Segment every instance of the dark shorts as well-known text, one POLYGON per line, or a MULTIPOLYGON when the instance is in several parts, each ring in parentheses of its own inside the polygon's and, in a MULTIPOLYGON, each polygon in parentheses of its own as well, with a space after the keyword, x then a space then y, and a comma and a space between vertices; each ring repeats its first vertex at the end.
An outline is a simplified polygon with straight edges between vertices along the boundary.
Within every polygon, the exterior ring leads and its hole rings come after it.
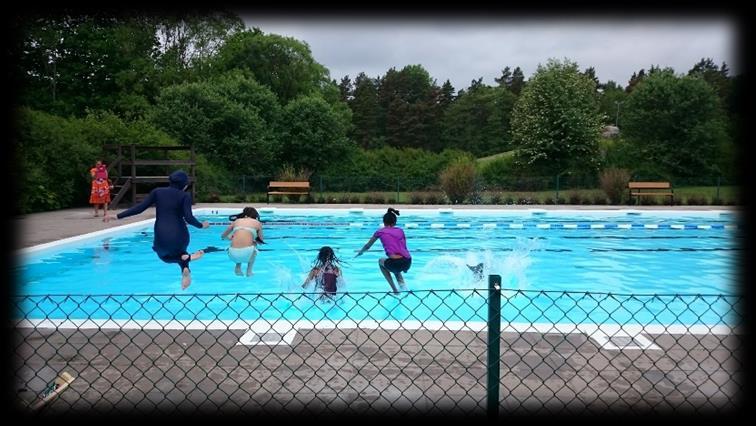
POLYGON ((406 272, 410 269, 411 263, 411 258, 397 258, 399 259, 387 258, 384 263, 385 268, 394 273, 402 272, 406 272))

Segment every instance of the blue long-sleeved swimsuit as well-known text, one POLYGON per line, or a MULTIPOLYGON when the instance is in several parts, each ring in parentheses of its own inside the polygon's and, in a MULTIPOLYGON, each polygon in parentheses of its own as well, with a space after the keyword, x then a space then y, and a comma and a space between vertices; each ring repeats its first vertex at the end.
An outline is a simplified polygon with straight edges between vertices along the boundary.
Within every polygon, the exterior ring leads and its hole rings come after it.
POLYGON ((154 236, 153 249, 160 258, 167 263, 178 263, 182 269, 188 266, 188 260, 182 260, 181 256, 187 254, 187 249, 190 239, 187 223, 202 229, 202 225, 193 215, 191 209, 192 202, 190 194, 176 187, 172 183, 171 187, 157 188, 151 191, 148 197, 139 204, 117 215, 119 219, 139 214, 152 205, 156 206, 156 218, 154 228, 154 236))

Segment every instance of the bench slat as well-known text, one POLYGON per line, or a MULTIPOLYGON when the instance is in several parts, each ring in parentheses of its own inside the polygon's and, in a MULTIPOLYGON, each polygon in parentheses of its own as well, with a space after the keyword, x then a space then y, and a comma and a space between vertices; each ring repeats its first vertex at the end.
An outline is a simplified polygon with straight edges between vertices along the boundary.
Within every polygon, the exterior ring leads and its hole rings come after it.
POLYGON ((628 189, 670 189, 670 183, 668 182, 628 182, 628 189))
POLYGON ((288 192, 284 191, 271 191, 267 193, 271 195, 282 195, 293 194, 304 195, 309 194, 309 192, 305 192, 297 191, 299 192, 292 191, 288 192))
POLYGON ((633 196, 654 195, 663 196, 672 196, 675 194, 671 192, 634 192, 630 194, 633 196))
POLYGON ((279 188, 277 187, 286 188, 310 188, 310 183, 308 182, 270 182, 268 186, 268 188, 279 188))

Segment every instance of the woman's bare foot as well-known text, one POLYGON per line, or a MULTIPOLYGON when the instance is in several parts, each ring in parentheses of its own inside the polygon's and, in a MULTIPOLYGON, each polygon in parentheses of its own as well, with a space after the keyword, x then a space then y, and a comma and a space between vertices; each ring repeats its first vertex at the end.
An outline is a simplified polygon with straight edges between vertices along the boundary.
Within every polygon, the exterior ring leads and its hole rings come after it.
POLYGON ((182 273, 182 279, 181 284, 182 290, 184 290, 190 286, 191 282, 191 271, 187 268, 183 268, 182 273))
POLYGON ((255 274, 250 270, 249 269, 246 271, 246 275, 247 277, 251 277, 255 274))
POLYGON ((235 274, 239 276, 243 276, 243 274, 241 270, 241 264, 236 264, 235 270, 235 274))

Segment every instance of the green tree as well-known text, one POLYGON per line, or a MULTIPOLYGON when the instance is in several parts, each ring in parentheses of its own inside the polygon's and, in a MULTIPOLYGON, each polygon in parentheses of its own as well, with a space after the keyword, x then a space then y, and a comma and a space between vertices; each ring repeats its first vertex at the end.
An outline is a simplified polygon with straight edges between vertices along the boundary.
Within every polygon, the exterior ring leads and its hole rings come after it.
POLYGON ((380 81, 378 97, 381 115, 378 120, 379 128, 383 133, 387 144, 396 147, 403 146, 430 149, 437 146, 439 134, 439 112, 438 97, 441 92, 426 70, 420 65, 407 65, 400 71, 391 68, 380 81))
POLYGON ((638 73, 634 72, 631 77, 625 89, 626 92, 629 93, 634 89, 636 85, 642 81, 646 76, 646 74, 645 69, 641 69, 638 73))
POLYGON ((12 24, 18 37, 10 48, 11 55, 15 60, 13 68, 14 78, 21 86, 19 104, 65 116, 84 116, 87 109, 100 109, 117 111, 125 115, 141 115, 154 97, 158 88, 154 81, 155 72, 154 61, 157 43, 154 24, 150 18, 131 14, 116 16, 103 12, 86 14, 63 13, 59 15, 39 16, 19 16, 12 24))
POLYGON ((523 89, 527 83, 525 79, 524 74, 520 67, 517 67, 513 70, 511 82, 508 86, 511 91, 516 95, 520 95, 523 89))
POLYGON ((441 108, 442 112, 446 110, 454 101, 456 99, 455 92, 454 88, 448 79, 447 79, 441 87, 440 94, 438 98, 438 102, 441 108))
POLYGON ((283 129, 280 137, 281 145, 280 161, 298 168, 303 167, 313 172, 320 172, 331 164, 342 160, 349 150, 353 148, 353 144, 346 136, 351 117, 345 117, 334 109, 324 100, 317 96, 295 98, 283 109, 283 129))
POLYGON ((525 80, 524 75, 520 67, 516 67, 513 72, 508 65, 502 71, 502 75, 498 78, 493 79, 498 83, 499 87, 505 87, 516 95, 520 94, 525 84, 525 80))
POLYGON ((193 10, 186 12, 169 15, 158 15, 154 17, 159 43, 159 56, 156 62, 160 71, 159 75, 161 86, 165 86, 198 80, 202 78, 210 78, 216 73, 211 64, 212 58, 216 55, 226 39, 244 30, 245 26, 240 17, 228 11, 208 10, 193 10))
POLYGON ((721 150, 728 140, 723 114, 718 97, 713 88, 702 79, 690 76, 678 77, 669 69, 650 74, 644 79, 643 84, 638 85, 628 98, 623 116, 624 124, 623 131, 625 136, 634 147, 642 172, 667 177, 679 177, 697 176, 719 172, 715 166, 721 150))
POLYGON ((344 77, 343 77, 339 85, 339 89, 340 95, 339 97, 342 102, 348 102, 353 96, 353 88, 351 80, 348 74, 344 77))
POLYGON ((477 156, 484 156, 508 150, 511 146, 510 124, 511 114, 517 97, 506 88, 481 85, 477 87, 471 87, 448 108, 442 121, 442 142, 444 147, 461 147, 477 156))
POLYGON ((353 115, 352 118, 353 127, 350 136, 358 145, 364 148, 375 148, 379 146, 381 133, 379 128, 379 124, 382 114, 378 99, 378 79, 369 78, 365 73, 360 73, 356 78, 354 83, 353 98, 348 102, 353 115))
POLYGON ((315 93, 322 93, 323 88, 333 84, 325 67, 315 61, 307 43, 295 39, 274 34, 266 34, 257 28, 253 30, 241 31, 230 36, 219 50, 213 65, 217 72, 236 69, 249 71, 258 82, 266 86, 275 93, 283 105, 301 95, 309 95, 315 93))
POLYGON ((608 82, 602 85, 602 90, 599 97, 600 111, 603 120, 603 124, 609 125, 610 124, 619 125, 623 106, 628 94, 616 82, 609 80, 608 82))
POLYGON ((515 162, 520 166, 528 168, 530 173, 553 175, 568 172, 593 173, 597 170, 598 148, 598 139, 601 126, 601 119, 595 94, 595 82, 578 70, 577 64, 566 59, 562 62, 550 58, 545 66, 539 65, 537 70, 524 89, 515 105, 512 118, 512 134, 514 145, 518 149, 515 162))
POLYGON ((194 146, 212 162, 218 163, 240 174, 270 174, 274 168, 273 163, 278 153, 277 129, 282 112, 275 95, 267 88, 241 73, 237 72, 203 82, 174 85, 162 90, 150 120, 181 143, 194 146))

